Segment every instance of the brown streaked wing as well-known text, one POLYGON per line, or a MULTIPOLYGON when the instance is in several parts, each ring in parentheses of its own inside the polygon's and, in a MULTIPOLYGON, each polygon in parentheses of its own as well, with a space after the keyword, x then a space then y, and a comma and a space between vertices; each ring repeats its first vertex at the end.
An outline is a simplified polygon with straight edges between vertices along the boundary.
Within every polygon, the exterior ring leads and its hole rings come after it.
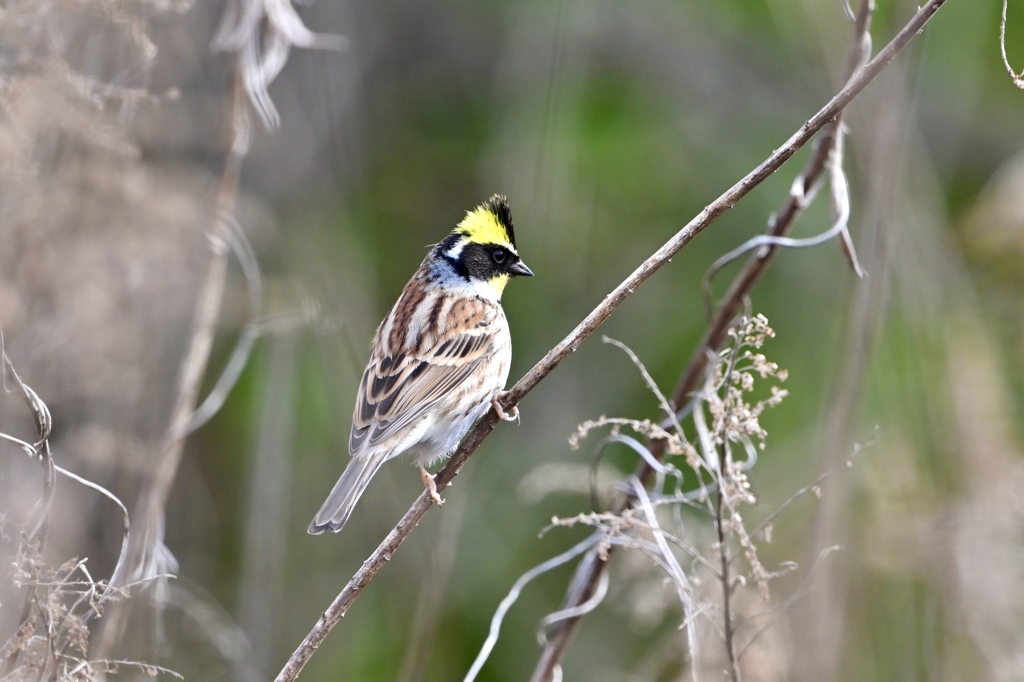
POLYGON ((494 350, 492 342, 492 325, 501 323, 500 310, 487 310, 492 306, 482 301, 475 300, 457 303, 446 320, 436 320, 449 329, 423 336, 432 340, 429 346, 391 356, 385 355, 384 345, 379 338, 375 343, 370 363, 364 372, 359 389, 350 438, 350 455, 355 455, 364 451, 375 449, 389 441, 399 442, 418 419, 434 407, 447 394, 472 375, 494 350), (467 320, 474 325, 468 328, 463 326, 467 320))

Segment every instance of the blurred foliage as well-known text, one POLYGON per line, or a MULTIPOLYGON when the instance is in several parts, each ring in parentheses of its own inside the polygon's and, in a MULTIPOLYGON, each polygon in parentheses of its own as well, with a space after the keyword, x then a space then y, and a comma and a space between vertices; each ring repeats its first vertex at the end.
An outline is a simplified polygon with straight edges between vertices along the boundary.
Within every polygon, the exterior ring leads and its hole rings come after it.
MULTIPOLYGON (((240 648, 262 680, 276 672, 322 611, 421 490, 415 470, 398 462, 381 470, 341 535, 309 537, 305 526, 344 465, 352 401, 374 329, 424 254, 473 206, 495 191, 509 195, 521 254, 538 276, 511 284, 504 297, 516 351, 510 380, 517 379, 654 250, 794 132, 836 90, 850 28, 837 1, 683 3, 586 1, 474 2, 320 3, 301 9, 308 27, 348 38, 346 52, 294 52, 271 92, 283 118, 280 130, 255 129, 237 213, 265 268, 268 314, 316 301, 321 314, 304 330, 262 340, 224 410, 190 439, 168 510, 168 545, 180 560, 180 583, 213 603, 250 637, 240 648)), ((998 2, 949 0, 923 33, 849 109, 846 165, 853 196, 851 231, 870 273, 858 282, 835 244, 780 254, 750 301, 778 332, 769 352, 790 374, 787 402, 764 417, 769 445, 752 477, 762 518, 825 471, 833 472, 818 498, 802 497, 780 516, 762 558, 768 566, 796 560, 803 569, 777 584, 776 604, 801 593, 778 626, 786 679, 885 680, 1023 678, 1024 616, 1022 420, 1024 416, 1024 92, 1014 89, 998 57, 998 2), (870 444, 849 467, 843 463, 857 442, 870 444), (816 564, 822 546, 844 547, 816 564)), ((460 680, 481 646, 493 611, 517 576, 582 537, 582 530, 541 531, 553 517, 589 511, 586 447, 573 453, 565 441, 581 421, 603 415, 658 417, 658 405, 624 355, 593 338, 522 402, 522 426, 499 425, 452 487, 311 660, 302 680, 460 680), (546 494, 523 485, 533 471, 552 463, 579 465, 580 477, 546 494)), ((179 255, 181 283, 143 292, 140 284, 103 284, 125 314, 160 342, 136 342, 157 357, 128 355, 101 316, 95 330, 42 328, 51 301, 76 301, 74 283, 54 294, 27 264, 34 229, 62 248, 48 263, 120 276, 123 235, 98 231, 72 208, 55 213, 43 190, 85 143, 64 130, 56 151, 32 168, 42 199, 26 210, 9 183, 0 243, 0 317, 13 361, 51 406, 69 468, 85 469, 129 502, 166 418, 164 393, 171 392, 201 259, 153 239, 157 259, 179 255), (62 396, 62 368, 46 362, 94 334, 119 362, 140 368, 143 400, 107 401, 108 384, 62 396), (111 461, 87 457, 83 430, 101 408, 138 440, 118 443, 111 461), (101 245, 105 259, 85 260, 69 235, 101 245)), ((207 50, 220 7, 199 3, 143 23, 157 49, 151 65, 133 61, 122 70, 162 98, 111 115, 138 151, 100 174, 140 201, 198 202, 158 235, 196 251, 220 163, 228 58, 207 50), (141 167, 160 174, 140 189, 141 167)), ((673 388, 705 326, 700 279, 713 260, 763 228, 785 200, 806 150, 708 229, 629 299, 599 331, 631 346, 666 393, 673 388)), ((657 575, 621 558, 607 602, 586 620, 565 662, 567 680, 685 679, 679 609, 657 575)), ((510 615, 481 680, 527 680, 536 660, 538 622, 559 606, 570 571, 566 567, 532 584, 510 615)), ((189 679, 229 679, 231 666, 189 617, 171 610, 163 636, 151 613, 134 613, 145 632, 130 656, 189 673, 189 679)), ((62 560, 77 552, 106 567, 117 550, 107 517, 55 535, 53 553, 62 560)), ((208 385, 244 323, 244 286, 234 272, 208 385)), ((880 0, 872 31, 876 51, 907 21, 916 2, 880 0)), ((1007 33, 1011 63, 1024 65, 1024 12, 1012 5, 1007 33)), ((826 205, 808 210, 794 234, 817 234, 832 221, 826 205)), ((23 475, 10 473, 0 492, 26 506, 23 475)), ((114 60, 128 51, 89 43, 81 54, 114 60)), ((635 468, 632 454, 619 450, 606 460, 622 474, 635 468)), ((6 403, 0 415, 5 432, 25 416, 6 403)), ((721 296, 736 265, 713 283, 721 296)), ((56 525, 77 512, 61 508, 56 525)))

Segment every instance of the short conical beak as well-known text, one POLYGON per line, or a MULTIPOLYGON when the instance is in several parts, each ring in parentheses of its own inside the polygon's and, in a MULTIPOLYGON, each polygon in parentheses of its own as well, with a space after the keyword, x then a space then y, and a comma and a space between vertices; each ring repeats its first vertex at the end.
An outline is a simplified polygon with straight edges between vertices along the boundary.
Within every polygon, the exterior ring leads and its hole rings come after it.
POLYGON ((534 276, 534 274, 521 260, 512 265, 510 271, 512 275, 519 276, 534 276))

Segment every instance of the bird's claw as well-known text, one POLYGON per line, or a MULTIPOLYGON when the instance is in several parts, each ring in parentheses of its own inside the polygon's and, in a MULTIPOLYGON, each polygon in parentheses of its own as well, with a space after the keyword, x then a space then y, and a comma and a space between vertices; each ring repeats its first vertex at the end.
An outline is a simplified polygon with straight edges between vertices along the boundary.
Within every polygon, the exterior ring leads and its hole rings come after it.
POLYGON ((444 505, 444 501, 439 494, 437 488, 435 480, 435 476, 430 474, 424 467, 420 466, 421 476, 425 487, 434 503, 439 507, 444 505))
POLYGON ((500 393, 492 397, 491 404, 497 416, 503 421, 515 421, 518 425, 520 422, 520 416, 518 406, 513 406, 510 413, 506 412, 502 407, 498 401, 498 398, 506 394, 504 393, 500 393))

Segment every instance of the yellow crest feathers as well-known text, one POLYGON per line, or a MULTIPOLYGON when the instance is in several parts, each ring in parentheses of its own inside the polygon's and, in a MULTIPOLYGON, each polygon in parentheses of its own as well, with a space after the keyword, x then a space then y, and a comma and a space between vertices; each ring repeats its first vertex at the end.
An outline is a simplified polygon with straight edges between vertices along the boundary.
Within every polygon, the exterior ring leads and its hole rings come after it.
POLYGON ((494 195, 484 203, 468 212, 466 216, 458 225, 455 232, 464 236, 471 242, 483 244, 491 243, 508 245, 514 247, 515 243, 510 210, 506 198, 500 195, 494 195))

